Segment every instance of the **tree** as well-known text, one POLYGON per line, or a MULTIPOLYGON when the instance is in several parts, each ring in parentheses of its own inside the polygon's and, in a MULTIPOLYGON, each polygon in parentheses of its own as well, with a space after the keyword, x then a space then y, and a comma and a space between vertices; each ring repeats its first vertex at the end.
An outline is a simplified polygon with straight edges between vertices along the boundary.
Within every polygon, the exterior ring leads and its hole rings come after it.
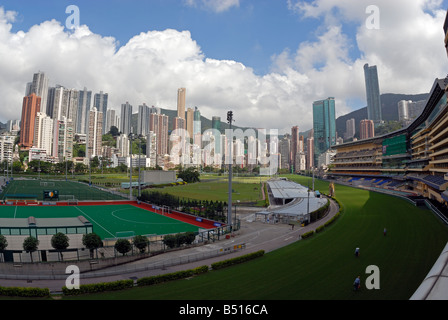
POLYGON ((0 251, 5 250, 8 245, 8 243, 4 235, 0 235, 0 251))
POLYGON ((51 240, 51 244, 54 249, 59 250, 59 255, 60 253, 61 260, 63 260, 63 256, 61 251, 67 249, 69 245, 69 240, 68 236, 60 232, 52 236, 51 240))
POLYGON ((144 253, 148 243, 148 239, 145 237, 141 235, 136 235, 133 239, 133 244, 139 249, 140 253, 144 253))
POLYGON ((116 250, 124 256, 124 255, 132 249, 132 246, 128 239, 118 239, 115 244, 114 246, 116 250))
POLYGON ((200 178, 199 180, 200 174, 196 168, 191 167, 184 170, 179 171, 178 176, 178 178, 180 178, 184 181, 188 183, 200 182, 200 178))
POLYGON ((82 240, 83 245, 88 249, 90 250, 90 254, 91 258, 93 258, 93 254, 94 250, 95 250, 102 246, 102 244, 103 244, 101 239, 97 234, 93 233, 88 233, 90 234, 84 234, 82 240))
POLYGON ((23 243, 23 248, 25 251, 30 253, 31 261, 32 263, 33 261, 32 253, 37 250, 39 244, 39 240, 36 238, 32 236, 30 236, 26 238, 23 243))
POLYGON ((169 248, 171 249, 176 247, 177 245, 177 240, 176 236, 172 235, 165 235, 163 239, 163 243, 169 248))

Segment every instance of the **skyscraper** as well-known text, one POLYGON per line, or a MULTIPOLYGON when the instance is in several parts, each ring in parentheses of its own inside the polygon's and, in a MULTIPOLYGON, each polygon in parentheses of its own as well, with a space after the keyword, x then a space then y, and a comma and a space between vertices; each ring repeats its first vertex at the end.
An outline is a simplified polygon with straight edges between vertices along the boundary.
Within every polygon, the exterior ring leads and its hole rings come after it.
POLYGON ((53 135, 53 119, 52 119, 44 113, 38 112, 36 116, 35 125, 34 142, 34 146, 41 149, 45 149, 48 156, 50 156, 52 151, 53 135))
POLYGON ((84 87, 84 89, 79 91, 78 102, 78 111, 77 120, 76 133, 86 134, 87 130, 88 114, 91 108, 92 95, 92 91, 87 91, 87 88, 84 87))
POLYGON ((330 97, 325 100, 315 101, 313 104, 313 119, 314 141, 314 165, 317 166, 317 161, 318 157, 336 143, 336 130, 335 107, 335 101, 333 97, 330 97))
POLYGON ((186 97, 186 89, 184 88, 180 88, 178 89, 177 104, 177 113, 178 111, 177 117, 184 119, 185 119, 185 115, 186 97))
POLYGON ((373 121, 375 125, 379 124, 382 120, 381 100, 380 95, 378 76, 377 67, 375 66, 370 66, 366 63, 364 66, 365 83, 366 89, 367 103, 368 119, 373 121))
MULTIPOLYGON (((94 96, 94 102, 93 107, 95 107, 96 108, 98 112, 100 112, 105 116, 107 112, 108 106, 108 93, 103 93, 103 91, 100 91, 100 93, 96 93, 94 96)), ((106 134, 106 126, 103 126, 102 133, 102 134, 106 134)))
POLYGON ((103 121, 103 113, 98 111, 94 106, 89 112, 88 130, 87 134, 86 147, 86 155, 88 159, 97 156, 102 156, 102 143, 103 121))
POLYGON ((137 130, 137 134, 144 136, 146 136, 149 132, 149 119, 150 109, 144 102, 143 105, 139 105, 138 116, 137 130))
POLYGON ((344 138, 346 139, 350 139, 354 137, 355 135, 355 119, 353 118, 346 120, 346 130, 344 138))
POLYGON ((32 93, 32 94, 23 98, 22 112, 21 119, 20 144, 27 150, 33 146, 34 135, 35 131, 35 120, 38 112, 40 112, 41 104, 41 97, 37 96, 36 94, 32 93))
POLYGON ((129 102, 125 102, 127 103, 121 105, 121 124, 120 129, 121 133, 128 135, 131 133, 131 127, 132 109, 132 105, 129 104, 129 102))
POLYGON ((186 128, 187 132, 188 130, 189 138, 193 138, 194 124, 194 111, 192 108, 188 108, 187 111, 186 128))
POLYGON ((222 150, 221 145, 221 118, 218 116, 213 116, 212 119, 212 127, 214 136, 215 146, 214 144, 215 149, 214 150, 215 154, 221 154, 222 150))
POLYGON ((291 130, 291 142, 290 149, 291 151, 290 162, 294 169, 295 171, 296 165, 296 156, 299 151, 299 130, 298 126, 294 126, 291 130))
POLYGON ((32 82, 28 83, 27 85, 26 94, 24 95, 28 96, 32 94, 33 92, 37 96, 41 97, 41 106, 42 112, 46 112, 45 107, 46 109, 47 102, 48 88, 49 78, 44 74, 46 73, 38 71, 40 72, 34 74, 32 82))

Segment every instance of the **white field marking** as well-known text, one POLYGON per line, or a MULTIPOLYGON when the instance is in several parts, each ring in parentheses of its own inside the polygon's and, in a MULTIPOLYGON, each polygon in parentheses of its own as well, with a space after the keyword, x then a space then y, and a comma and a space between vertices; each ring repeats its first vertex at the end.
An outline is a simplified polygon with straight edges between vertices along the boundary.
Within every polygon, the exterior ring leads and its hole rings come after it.
POLYGON ((115 238, 115 235, 110 232, 110 231, 105 228, 100 224, 99 224, 93 219, 88 215, 76 206, 74 207, 78 210, 86 216, 87 216, 89 220, 94 222, 94 223, 100 227, 108 233, 114 238, 115 238))
POLYGON ((126 222, 139 224, 152 225, 179 225, 183 224, 182 222, 172 223, 159 223, 145 222, 137 221, 126 219, 120 217, 115 214, 116 212, 130 210, 135 209, 133 208, 127 208, 125 209, 119 209, 112 212, 111 211, 111 215, 115 218, 126 222))

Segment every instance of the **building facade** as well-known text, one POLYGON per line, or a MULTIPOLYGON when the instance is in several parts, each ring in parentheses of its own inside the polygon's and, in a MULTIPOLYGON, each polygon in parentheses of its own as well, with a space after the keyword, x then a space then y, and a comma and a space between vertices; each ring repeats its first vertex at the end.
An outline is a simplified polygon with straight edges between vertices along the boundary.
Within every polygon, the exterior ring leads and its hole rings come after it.
POLYGON ((317 167, 318 163, 317 162, 319 155, 323 153, 329 149, 336 144, 336 129, 335 106, 335 99, 332 97, 327 98, 327 99, 314 102, 313 105, 313 114, 314 148, 314 162, 313 166, 317 167))

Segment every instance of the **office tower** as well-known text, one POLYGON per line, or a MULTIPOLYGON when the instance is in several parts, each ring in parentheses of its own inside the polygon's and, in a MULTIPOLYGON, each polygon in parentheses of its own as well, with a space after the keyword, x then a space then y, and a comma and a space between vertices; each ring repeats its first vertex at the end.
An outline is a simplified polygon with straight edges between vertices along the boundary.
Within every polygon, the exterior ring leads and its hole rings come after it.
POLYGON ((373 137, 374 137, 374 122, 371 120, 363 119, 365 120, 361 120, 360 125, 360 139, 367 139, 373 137))
POLYGON ((336 143, 336 130, 335 107, 335 101, 333 97, 330 97, 324 100, 316 101, 313 104, 313 120, 314 142, 314 165, 317 166, 317 162, 319 155, 330 149, 330 147, 336 143))
POLYGON ((121 105, 121 124, 120 129, 121 133, 128 135, 131 134, 131 129, 132 109, 132 105, 129 104, 129 102, 125 102, 127 103, 121 105))
POLYGON ((138 113, 137 132, 138 135, 146 136, 149 131, 149 121, 150 109, 144 102, 143 105, 139 105, 138 113))
MULTIPOLYGON (((94 96, 94 100, 93 107, 95 107, 96 108, 98 112, 100 112, 105 116, 107 112, 108 106, 108 93, 103 93, 103 91, 100 91, 100 93, 96 93, 94 96)), ((102 129, 102 134, 106 134, 106 128, 104 125, 102 129)))
POLYGON ((78 102, 78 110, 76 128, 76 133, 86 134, 87 130, 88 114, 91 108, 92 95, 92 91, 88 91, 84 86, 84 89, 79 91, 78 102))
POLYGON ((32 82, 28 83, 26 91, 25 96, 30 96, 33 92, 37 96, 41 97, 41 112, 46 112, 45 107, 46 109, 47 102, 48 88, 49 78, 44 74, 46 73, 38 71, 40 72, 34 74, 32 82))
POLYGON ((52 156, 58 158, 59 162, 72 161, 73 154, 74 129, 72 120, 67 118, 64 116, 61 120, 53 119, 54 124, 53 135, 53 139, 52 148, 53 146, 52 156))
POLYGON ((36 94, 32 93, 32 94, 23 98, 22 112, 21 119, 20 144, 26 151, 33 146, 34 135, 35 129, 35 120, 38 112, 40 112, 41 104, 41 97, 37 96, 36 94))
POLYGON ((353 118, 346 120, 346 130, 344 138, 347 139, 352 139, 355 135, 355 119, 353 118))
POLYGON ((192 108, 188 108, 187 111, 186 125, 186 129, 189 135, 189 138, 193 138, 194 132, 194 111, 192 108))
POLYGON ((102 143, 103 121, 103 113, 98 111, 94 106, 89 112, 88 129, 86 143, 86 155, 88 159, 90 159, 96 156, 102 156, 102 143))
POLYGON ((53 134, 53 119, 44 113, 38 112, 36 116, 35 130, 34 137, 34 146, 40 149, 46 150, 46 155, 50 156, 52 152, 53 134))
POLYGON ((368 119, 373 121, 376 126, 382 121, 382 117, 381 100, 379 86, 377 67, 375 66, 370 66, 366 63, 364 66, 365 83, 366 89, 367 103, 368 119))
POLYGON ((294 126, 291 130, 291 144, 290 149, 291 151, 290 162, 294 169, 295 171, 296 165, 296 156, 299 151, 299 130, 298 126, 294 126))
POLYGON ((180 88, 178 89, 177 104, 177 117, 184 119, 185 119, 185 115, 186 97, 186 89, 184 88, 180 88))

